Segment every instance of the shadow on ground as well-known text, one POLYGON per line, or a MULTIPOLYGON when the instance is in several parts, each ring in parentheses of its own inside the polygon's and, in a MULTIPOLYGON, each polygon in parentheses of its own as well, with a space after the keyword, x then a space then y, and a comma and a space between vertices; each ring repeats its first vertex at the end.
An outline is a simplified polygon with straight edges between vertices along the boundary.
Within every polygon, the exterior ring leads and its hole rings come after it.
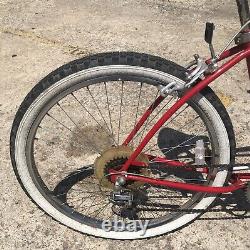
MULTIPOLYGON (((205 213, 205 217, 200 217, 199 220, 219 220, 242 219, 250 219, 250 204, 247 200, 246 195, 246 189, 241 189, 232 193, 222 194, 220 196, 216 201, 212 207, 206 210, 198 210, 205 213)), ((54 190, 54 193, 62 202, 67 203, 67 194, 73 186, 84 179, 89 177, 94 174, 93 166, 91 164, 90 166, 86 166, 72 173, 66 177, 58 184, 54 190)), ((236 157, 245 157, 250 155, 250 147, 248 146, 246 147, 238 148, 236 152, 236 157)), ((187 212, 196 212, 196 210, 189 209, 187 212)), ((246 166, 250 166, 250 163, 245 163, 246 166)), ((238 165, 243 165, 242 163, 238 165)))

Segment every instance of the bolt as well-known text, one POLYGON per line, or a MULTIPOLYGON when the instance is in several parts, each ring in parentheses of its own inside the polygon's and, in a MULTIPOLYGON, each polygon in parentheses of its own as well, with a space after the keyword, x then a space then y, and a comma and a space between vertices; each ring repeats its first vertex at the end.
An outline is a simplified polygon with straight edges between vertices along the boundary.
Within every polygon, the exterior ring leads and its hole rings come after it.
POLYGON ((116 181, 115 185, 118 186, 124 186, 126 182, 126 181, 125 177, 121 176, 118 176, 116 180, 116 181))

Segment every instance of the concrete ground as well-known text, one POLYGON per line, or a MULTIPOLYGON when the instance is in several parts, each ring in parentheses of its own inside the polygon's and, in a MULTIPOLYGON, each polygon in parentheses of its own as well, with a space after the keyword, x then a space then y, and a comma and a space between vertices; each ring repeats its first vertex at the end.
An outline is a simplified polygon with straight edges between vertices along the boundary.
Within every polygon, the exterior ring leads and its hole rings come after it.
MULTIPOLYGON (((118 0, 114 1, 88 0, 83 1, 49 0, 44 1, 30 0, 15 1, 11 0, 0 0, 0 90, 0 184, 1 196, 0 208, 1 214, 0 249, 131 249, 138 248, 153 249, 250 249, 249 236, 250 214, 222 212, 213 212, 207 213, 189 226, 175 233, 146 240, 134 241, 115 241, 100 239, 80 234, 61 225, 42 213, 27 197, 19 186, 12 171, 9 155, 9 138, 10 128, 16 111, 21 101, 38 80, 59 66, 71 60, 90 54, 107 51, 122 50, 143 52, 161 56, 183 65, 190 61, 193 54, 198 53, 205 56, 209 54, 207 47, 203 40, 204 25, 205 21, 212 21, 216 23, 214 43, 217 52, 238 28, 239 24, 235 1, 225 0, 221 1, 169 0, 118 0)), ((250 86, 244 61, 241 64, 227 73, 214 83, 213 87, 216 91, 225 101, 234 125, 238 148, 249 146, 250 142, 250 96, 247 92, 250 86)), ((232 206, 245 210, 247 206, 244 200, 244 195, 240 192, 220 204, 227 207, 232 206)))

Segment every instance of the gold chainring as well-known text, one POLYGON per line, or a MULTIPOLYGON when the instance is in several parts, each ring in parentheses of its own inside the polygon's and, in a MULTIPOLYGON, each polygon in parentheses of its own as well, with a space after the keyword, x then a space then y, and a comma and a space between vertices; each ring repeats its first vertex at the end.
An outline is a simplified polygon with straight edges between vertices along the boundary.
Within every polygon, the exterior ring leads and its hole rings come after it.
MULTIPOLYGON (((114 188, 114 183, 111 182, 110 177, 108 174, 108 169, 111 168, 119 170, 119 169, 131 155, 133 151, 130 147, 121 145, 123 146, 121 146, 113 147, 103 152, 101 156, 97 158, 96 159, 94 165, 94 170, 96 178, 98 179, 101 186, 106 187, 112 189, 114 188), (114 167, 114 163, 118 163, 120 162, 121 163, 114 167)), ((136 159, 136 161, 145 162, 148 166, 149 162, 147 156, 141 153, 136 159)), ((147 168, 141 167, 136 167, 140 174, 147 176, 149 175, 149 172, 147 168)), ((143 184, 144 183, 138 182, 134 182, 127 187, 131 188, 137 188, 143 184)))

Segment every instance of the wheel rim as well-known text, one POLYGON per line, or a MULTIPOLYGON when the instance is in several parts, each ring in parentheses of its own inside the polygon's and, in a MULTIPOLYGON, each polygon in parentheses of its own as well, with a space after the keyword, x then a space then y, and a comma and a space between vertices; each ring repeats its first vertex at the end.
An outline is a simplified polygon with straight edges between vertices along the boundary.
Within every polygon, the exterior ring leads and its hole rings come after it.
MULTIPOLYGON (((29 135, 29 139, 31 138, 35 138, 35 136, 36 132, 40 129, 45 129, 40 123, 40 122, 36 122, 43 118, 43 115, 42 115, 33 123, 35 124, 37 123, 37 126, 34 126, 31 130, 29 135), (40 124, 41 127, 39 128, 38 129, 38 124, 40 124)), ((60 103, 56 105, 58 109, 60 109, 64 116, 69 118, 69 119, 75 126, 77 125, 72 118, 71 119, 69 113, 65 110, 65 106, 64 105, 63 107, 61 102, 58 102, 60 103)), ((34 177, 33 175, 33 177, 36 178, 35 175, 37 175, 37 173, 38 172, 34 171, 34 167, 35 159, 32 159, 32 156, 30 156, 30 165, 33 165, 32 169, 34 177)), ((49 118, 57 122, 61 127, 65 127, 61 124, 63 123, 58 123, 59 119, 54 117, 53 114, 50 113, 49 118)), ((124 85, 128 82, 125 82, 129 79, 125 79, 127 80, 123 82, 123 81, 120 82, 121 90, 121 91, 125 91, 125 87, 124 85)), ((36 150, 36 146, 30 145, 33 143, 29 143, 31 144, 27 146, 27 151, 32 151, 33 149, 36 150)), ((121 126, 122 124, 121 119, 119 119, 119 120, 116 124, 116 126, 119 128, 116 130, 121 131, 121 126)), ((78 211, 75 211, 73 215, 74 219, 82 220, 78 218, 80 217, 79 216, 78 211)), ((78 98, 75 92, 71 97, 76 100, 76 101, 79 105, 79 100, 76 99, 78 98)), ((137 83, 134 84, 137 85, 139 92, 143 92, 139 90, 141 89, 143 85, 137 82, 137 83)), ((121 114, 125 113, 124 112, 124 110, 122 113, 120 106, 118 109, 117 113, 118 113, 120 118, 121 118, 121 114)), ((109 129, 105 129, 106 133, 110 132, 109 134, 115 133, 111 131, 111 129, 112 125, 110 125, 109 129)), ((108 122, 103 121, 103 124, 99 125, 100 127, 104 127, 105 123, 107 126, 108 122)), ((94 95, 93 93, 89 95, 89 98, 93 100, 94 95)), ((118 135, 117 140, 117 142, 120 141, 122 136, 120 135, 118 135)), ((115 140, 111 139, 113 140, 108 140, 109 144, 115 143, 114 142, 115 140)), ((38 185, 42 186, 46 183, 38 183, 41 181, 37 180, 38 185)), ((104 88, 106 88, 108 83, 105 81, 103 84, 104 88)), ((53 141, 48 141, 51 147, 53 147, 53 141)), ((93 145, 91 150, 96 149, 96 144, 93 145)), ((158 93, 158 90, 157 90, 154 85, 153 88, 155 89, 155 93, 158 93)), ((121 98, 117 101, 120 101, 120 103, 125 102, 124 99, 122 102, 121 99, 123 98, 121 98)), ((89 127, 89 129, 92 133, 93 132, 93 128, 91 127, 89 127)), ((96 108, 95 112, 99 112, 100 109, 96 108)), ((139 115, 138 115, 136 111, 136 117, 135 121, 137 119, 139 115)), ((91 91, 90 86, 87 90, 88 92, 91 91)), ((84 145, 89 143, 89 140, 86 141, 84 145)), ((103 138, 107 138, 107 136, 105 133, 103 138)), ((184 115, 184 111, 180 111, 183 113, 179 113, 183 115, 184 115)), ((67 101, 64 103, 63 104, 66 105, 67 105, 67 101)), ((169 153, 171 150, 168 149, 169 152, 165 152, 165 153, 169 153)), ((67 210, 71 208, 67 207, 65 209, 67 210)), ((137 111, 137 106, 135 106, 134 107, 137 111)), ((133 124, 135 123, 133 119, 133 122, 130 123, 133 124)), ((119 96, 121 97, 124 95, 122 94, 119 96)), ((79 155, 72 155, 76 157, 79 155)), ((63 174, 67 177, 69 175, 63 174)), ((156 95, 157 97, 157 94, 154 95, 154 99, 156 95)), ((75 148, 73 147, 74 150, 73 151, 78 148, 75 148)), ((145 133, 146 129, 145 129, 143 133, 145 133)), ((40 137, 38 140, 42 140, 40 137)), ((40 171, 39 169, 39 174, 41 175, 40 171)), ((46 195, 48 195, 48 193, 49 192, 44 192, 47 193, 46 195)), ((139 100, 142 98, 140 97, 141 98, 137 98, 139 100)), ((150 122, 150 120, 148 123, 149 126, 150 122)), ((55 155, 57 152, 58 151, 55 151, 55 155)), ((52 179, 55 180, 54 176, 52 179)), ((131 98, 134 100, 136 98, 131 98)), ((109 108, 107 110, 109 113, 109 108)), ((189 145, 191 146, 192 144, 190 143, 189 145)), ((60 194, 62 196, 63 196, 61 192, 60 194)), ((85 224, 86 222, 86 217, 85 219, 85 224)), ((139 97, 141 94, 138 94, 139 97)), ((48 124, 47 125, 50 123, 44 122, 48 124)), ((54 189, 55 190, 56 190, 55 186, 54 189)), ((182 110, 185 110, 185 106, 184 109, 182 110)), ((149 101, 152 102, 152 101, 153 100, 149 101)), ((169 101, 170 100, 166 101, 169 102, 169 101)), ((90 117, 92 116, 90 115, 89 115, 90 117)), ((93 117, 95 117, 94 114, 93 117)), ((51 133, 54 134, 54 133, 55 132, 51 133)), ((133 143, 135 143, 134 140, 133 143)), ((59 189, 58 186, 57 189, 59 189)), ((49 104, 48 107, 50 106, 49 104)), ((153 119, 152 122, 154 121, 153 119)), ((54 202, 54 197, 53 200, 54 202)), ((64 203, 63 206, 65 205, 64 203)), ((106 206, 105 209, 107 208, 106 206)))

